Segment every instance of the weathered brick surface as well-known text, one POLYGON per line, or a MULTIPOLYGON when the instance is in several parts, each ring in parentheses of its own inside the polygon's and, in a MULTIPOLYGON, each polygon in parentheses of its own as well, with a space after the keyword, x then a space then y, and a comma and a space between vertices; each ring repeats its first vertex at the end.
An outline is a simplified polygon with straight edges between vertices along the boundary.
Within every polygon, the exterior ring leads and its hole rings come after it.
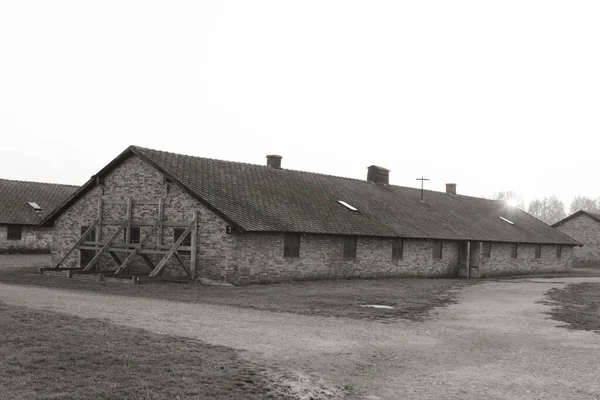
MULTIPOLYGON (((155 200, 162 197, 164 201, 164 221, 178 220, 191 221, 194 211, 198 211, 198 246, 197 269, 199 276, 214 279, 224 279, 227 262, 233 246, 233 236, 225 234, 225 222, 187 193, 174 184, 165 184, 161 173, 135 156, 126 160, 106 177, 102 186, 97 186, 65 211, 56 221, 53 235, 52 264, 56 263, 80 237, 81 226, 89 226, 97 216, 97 200, 101 197, 105 199, 138 199, 155 200)), ((149 205, 133 206, 132 218, 136 219, 157 220, 157 206, 149 205)), ((126 215, 126 205, 103 205, 103 219, 124 220, 126 215)), ((173 228, 164 227, 162 238, 163 244, 173 244, 173 228)), ((67 267, 78 267, 78 252, 74 252, 62 266, 67 267)), ((100 269, 115 268, 114 261, 107 255, 101 259, 100 269)), ((118 228, 114 226, 104 226, 101 240, 105 240, 118 228)), ((148 268, 139 256, 132 267, 149 272, 148 268)), ((171 273, 182 274, 181 269, 173 259, 168 268, 171 273)), ((144 236, 151 227, 141 227, 141 236, 144 236)), ((153 256, 153 261, 157 264, 160 256, 153 256)), ((156 232, 149 240, 156 242, 156 232)), ((118 240, 123 241, 121 233, 118 240)))
POLYGON ((359 237, 357 241, 357 259, 343 259, 343 236, 302 235, 299 258, 283 258, 284 234, 245 233, 236 237, 236 265, 228 270, 228 281, 234 283, 267 282, 291 280, 366 277, 424 276, 432 277, 456 276, 458 265, 458 242, 444 241, 442 259, 433 259, 432 241, 422 240, 405 240, 404 257, 399 260, 392 260, 392 239, 359 237))
POLYGON ((574 248, 573 261, 575 266, 581 266, 596 265, 600 266, 600 223, 592 218, 584 214, 580 214, 564 222, 555 228, 583 244, 583 246, 574 248))
POLYGON ((52 236, 52 228, 46 227, 38 228, 34 226, 22 225, 22 236, 21 240, 7 240, 7 225, 0 225, 0 252, 30 252, 49 251, 50 247, 50 243, 52 236))
POLYGON ((520 274, 567 271, 571 270, 573 265, 573 250, 571 246, 562 246, 562 255, 559 260, 556 256, 556 245, 543 245, 541 251, 541 257, 536 259, 535 256, 535 245, 527 244, 518 244, 517 259, 511 258, 511 245, 507 243, 492 243, 490 258, 485 258, 481 255, 480 264, 480 271, 482 277, 512 274, 520 274))

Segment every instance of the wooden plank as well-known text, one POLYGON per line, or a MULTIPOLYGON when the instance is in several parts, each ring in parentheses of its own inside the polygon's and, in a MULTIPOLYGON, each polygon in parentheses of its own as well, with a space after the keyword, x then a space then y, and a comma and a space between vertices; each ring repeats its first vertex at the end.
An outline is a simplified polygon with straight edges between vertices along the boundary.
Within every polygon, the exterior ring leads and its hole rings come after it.
MULTIPOLYGON (((78 240, 67 252, 58 262, 54 267, 54 268, 58 268, 67 258, 71 253, 83 243, 86 237, 91 231, 95 229, 97 222, 95 219, 92 224, 90 226, 82 235, 78 240)), ((96 249, 96 247, 95 247, 91 249, 96 249)))
POLYGON ((115 231, 108 240, 106 244, 99 250, 89 263, 85 266, 83 270, 84 272, 89 270, 100 257, 104 252, 108 250, 110 246, 112 241, 118 236, 125 227, 126 225, 124 224, 115 231))
POLYGON ((160 201, 160 200, 143 199, 137 200, 133 199, 133 205, 158 205, 160 201))
POLYGON ((142 249, 145 242, 149 239, 151 235, 158 227, 159 223, 158 224, 158 220, 155 225, 148 231, 136 246, 133 252, 128 255, 127 257, 114 273, 117 274, 122 272, 132 260, 142 249))
POLYGON ((161 246, 162 244, 163 229, 164 209, 164 202, 163 198, 159 198, 158 209, 158 220, 159 224, 157 238, 157 246, 161 246))
POLYGON ((110 251, 110 249, 108 250, 109 254, 118 266, 119 265, 121 264, 121 260, 119 258, 116 254, 115 252, 110 251))
POLYGON ((125 205, 127 204, 127 200, 123 199, 104 199, 104 204, 107 205, 125 205))
POLYGON ((173 254, 177 260, 178 262, 185 271, 190 278, 192 278, 192 276, 191 272, 187 267, 185 264, 185 262, 181 256, 176 250, 173 254))
POLYGON ((186 237, 191 231, 194 223, 190 223, 186 229, 175 243, 171 247, 164 256, 155 268, 149 275, 151 277, 155 277, 161 272, 163 267, 164 267, 170 258, 177 249, 181 244, 186 237))
MULTIPOLYGON (((156 205, 160 202, 157 200, 146 199, 142 199, 136 200, 136 199, 132 199, 132 205, 156 205)), ((104 203, 108 205, 127 205, 128 200, 124 199, 106 199, 105 198, 104 203)))
MULTIPOLYGON (((163 221, 163 227, 179 227, 186 228, 190 223, 190 221, 181 221, 178 220, 174 221, 163 221)), ((141 220, 131 219, 131 226, 152 226, 158 221, 154 220, 141 220)), ((103 225, 120 226, 123 222, 123 220, 117 220, 107 219, 103 221, 103 225)))
POLYGON ((191 234, 191 244, 192 250, 191 248, 190 271, 190 275, 191 279, 196 279, 196 268, 197 248, 197 244, 198 216, 198 212, 193 210, 193 224, 191 234))
POLYGON ((155 267, 152 261, 147 254, 141 254, 141 256, 144 260, 148 266, 149 266, 151 271, 154 270, 155 267))
POLYGON ((97 222, 95 234, 95 241, 97 242, 101 242, 102 230, 102 219, 103 203, 103 199, 99 197, 97 205, 97 222))
POLYGON ((132 223, 131 225, 132 209, 132 202, 131 198, 127 198, 126 224, 125 243, 129 244, 130 243, 131 243, 131 229, 132 223))

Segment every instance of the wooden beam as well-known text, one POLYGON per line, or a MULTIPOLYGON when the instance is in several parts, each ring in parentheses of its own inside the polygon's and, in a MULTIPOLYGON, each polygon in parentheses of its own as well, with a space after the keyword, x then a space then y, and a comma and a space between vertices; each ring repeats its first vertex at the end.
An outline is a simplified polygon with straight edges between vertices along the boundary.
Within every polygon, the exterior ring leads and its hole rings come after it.
POLYGON ((126 224, 124 224, 116 230, 111 236, 106 243, 96 254, 89 263, 85 266, 83 270, 84 272, 89 270, 100 257, 104 252, 108 250, 110 246, 112 241, 119 235, 124 228, 125 228, 126 224))
POLYGON ((131 229, 132 223, 131 225, 132 209, 132 202, 131 198, 127 198, 127 204, 126 219, 127 223, 126 227, 125 242, 127 244, 131 243, 131 229))
POLYGON ((161 246, 162 244, 163 227, 164 211, 164 202, 163 198, 159 198, 158 209, 158 220, 159 224, 157 238, 157 246, 161 246))
POLYGON ((185 262, 181 256, 176 250, 173 254, 177 260, 178 262, 190 278, 192 278, 192 275, 190 271, 185 264, 185 262))
POLYGON ((196 269, 197 247, 197 241, 198 235, 197 237, 198 225, 198 212, 193 210, 193 224, 191 234, 191 247, 190 272, 190 276, 192 280, 196 278, 196 269))
MULTIPOLYGON (((158 204, 158 200, 150 200, 142 199, 140 200, 132 199, 132 205, 156 205, 158 204)), ((107 205, 126 205, 128 200, 111 199, 105 199, 104 202, 107 205)))
POLYGON ((147 254, 141 254, 141 256, 144 260, 148 266, 149 266, 151 271, 154 270, 155 267, 152 261, 147 254))
MULTIPOLYGON (((176 220, 174 221, 163 221, 163 227, 187 227, 191 221, 184 221, 176 220)), ((141 220, 131 219, 131 226, 152 226, 158 221, 154 220, 141 220)), ((105 219, 107 220, 103 220, 103 225, 107 225, 118 226, 122 224, 124 220, 105 219)))
POLYGON ((109 254, 118 266, 119 265, 121 264, 121 260, 119 258, 116 254, 116 253, 112 251, 111 252, 109 248, 109 254))
MULTIPOLYGON (((95 233, 95 241, 97 242, 101 242, 102 230, 102 218, 103 204, 103 200, 102 198, 98 198, 97 207, 97 223, 95 233)), ((96 266, 97 270, 99 270, 99 266, 97 263, 96 266)))
POLYGON ((188 225, 188 226, 179 238, 171 247, 164 256, 152 272, 150 273, 149 277, 155 277, 159 274, 170 258, 191 231, 193 226, 193 222, 188 225))
MULTIPOLYGON (((70 254, 84 242, 84 240, 88 234, 92 232, 95 228, 98 220, 94 220, 92 224, 90 226, 82 235, 77 241, 58 262, 54 267, 54 268, 58 268, 67 258, 70 254)), ((96 247, 92 248, 96 250, 96 247)))
POLYGON ((131 262, 135 255, 139 254, 142 249, 145 242, 149 239, 151 235, 158 227, 159 223, 157 222, 144 236, 136 246, 133 251, 126 258, 120 265, 114 273, 117 274, 121 273, 127 266, 131 262))

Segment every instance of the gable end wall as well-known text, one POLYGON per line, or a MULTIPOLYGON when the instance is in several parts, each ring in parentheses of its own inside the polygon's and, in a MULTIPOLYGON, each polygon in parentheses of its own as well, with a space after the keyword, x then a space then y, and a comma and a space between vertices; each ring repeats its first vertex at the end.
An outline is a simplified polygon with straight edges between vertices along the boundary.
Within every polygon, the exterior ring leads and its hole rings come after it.
POLYGON ((581 214, 566 221, 555 228, 565 234, 582 243, 581 247, 577 246, 574 250, 574 266, 600 266, 600 222, 584 214, 581 214))

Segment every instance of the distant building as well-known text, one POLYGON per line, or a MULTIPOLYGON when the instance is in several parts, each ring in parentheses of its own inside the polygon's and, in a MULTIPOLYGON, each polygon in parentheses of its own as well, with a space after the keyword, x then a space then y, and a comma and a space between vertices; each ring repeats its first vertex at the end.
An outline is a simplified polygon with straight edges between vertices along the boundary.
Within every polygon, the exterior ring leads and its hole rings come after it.
POLYGON ((575 266, 600 266, 600 214, 580 210, 553 224, 553 227, 583 244, 583 246, 575 248, 573 256, 575 266))
POLYGON ((76 190, 78 186, 34 182, 30 182, 0 179, 0 253, 16 253, 49 252, 52 234, 49 226, 39 227, 38 224, 54 209, 76 190))
POLYGON ((281 156, 269 155, 265 166, 195 157, 131 146, 109 163, 45 219, 55 224, 52 257, 54 266, 123 272, 134 270, 139 274, 184 273, 193 278, 202 277, 236 284, 311 279, 412 276, 431 277, 483 276, 569 270, 572 266, 572 250, 578 242, 522 211, 503 202, 455 194, 457 185, 447 184, 447 192, 425 191, 422 202, 420 189, 389 185, 389 170, 374 165, 368 168, 367 180, 359 180, 281 168, 281 156))

